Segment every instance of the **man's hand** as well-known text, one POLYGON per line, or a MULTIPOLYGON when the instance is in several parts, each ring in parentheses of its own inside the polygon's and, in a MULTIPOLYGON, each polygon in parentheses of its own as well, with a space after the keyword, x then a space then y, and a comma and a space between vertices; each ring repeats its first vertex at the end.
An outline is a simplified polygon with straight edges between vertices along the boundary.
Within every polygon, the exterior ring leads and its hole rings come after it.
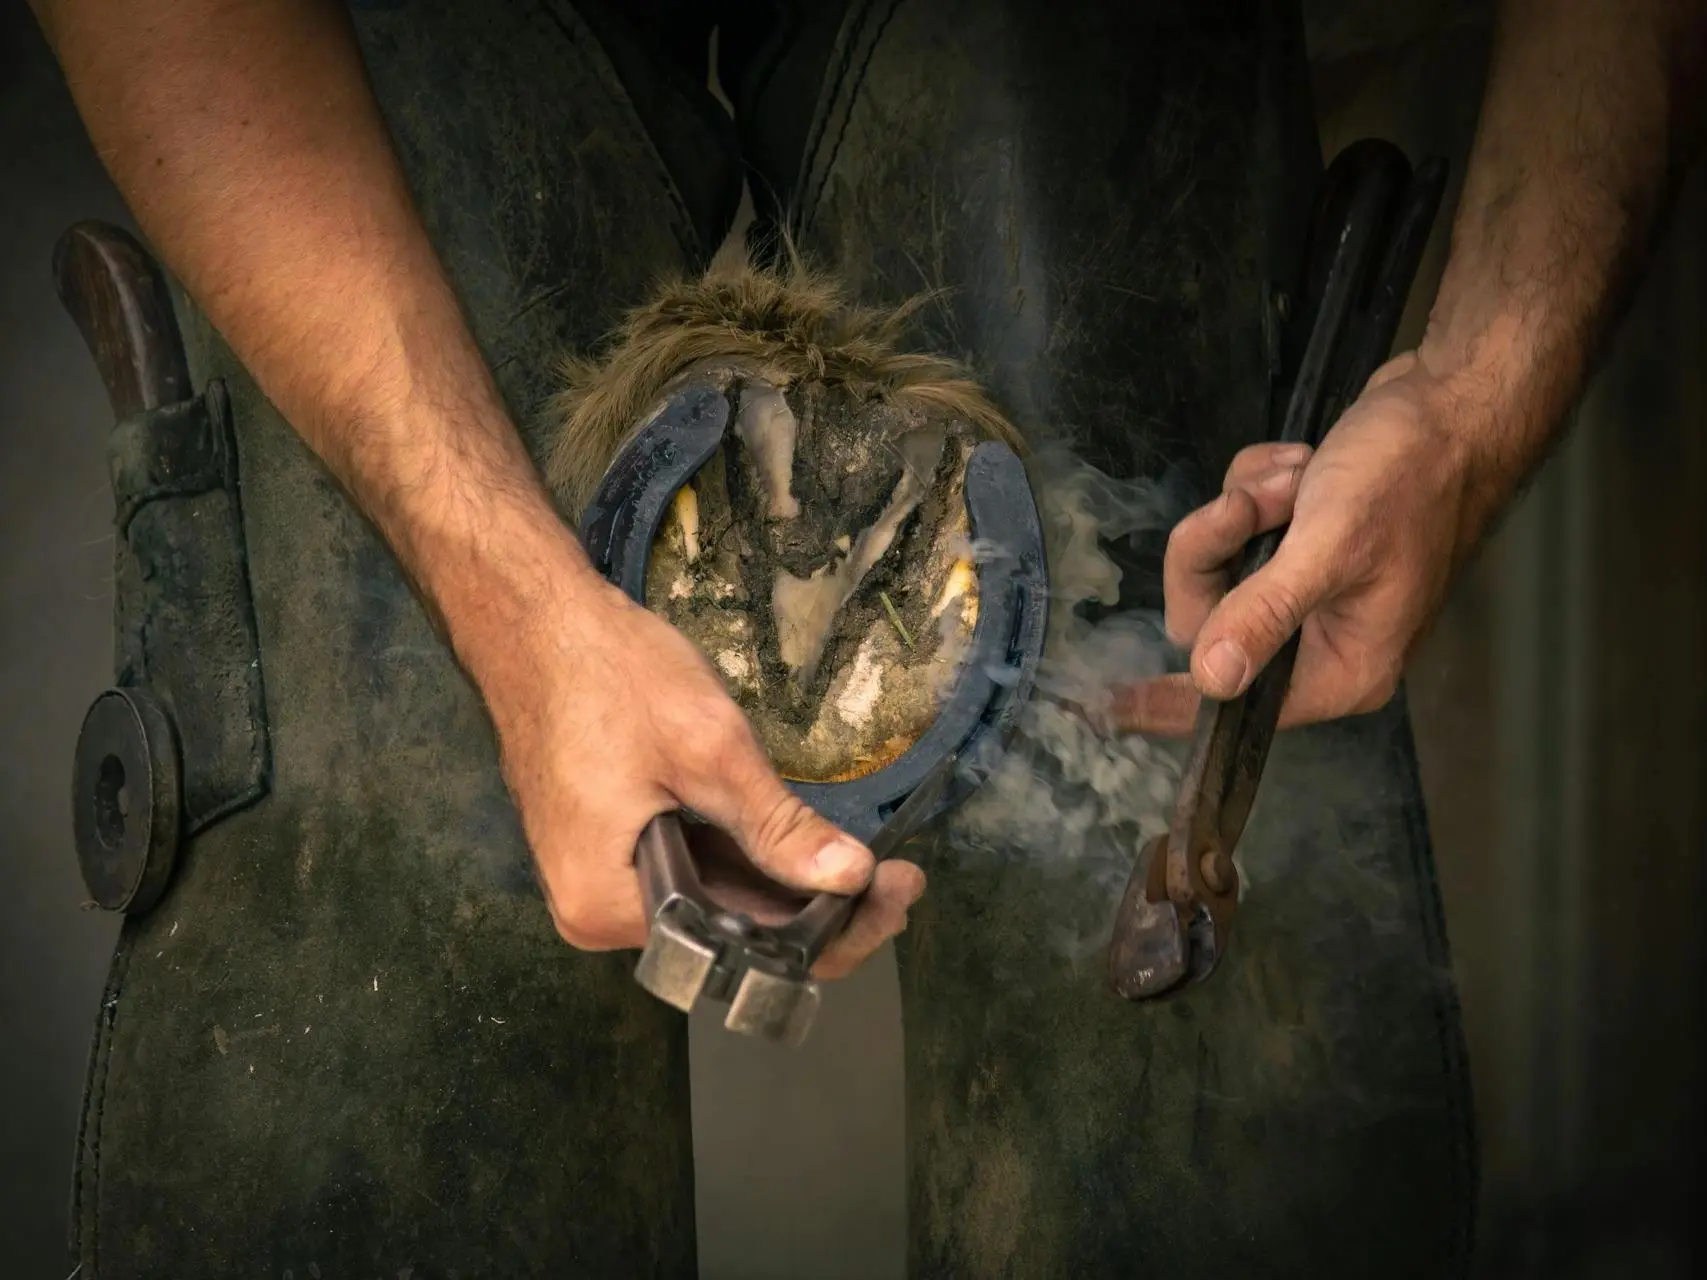
POLYGON ((282 413, 376 523, 481 691, 496 724, 505 766, 559 931, 573 944, 590 949, 639 946, 645 939, 633 854, 638 833, 654 814, 686 805, 726 829, 724 875, 749 909, 778 904, 777 883, 797 891, 873 889, 820 971, 845 972, 901 926, 923 883, 918 868, 895 862, 875 871, 869 851, 843 837, 786 790, 710 667, 685 638, 620 595, 595 575, 536 474, 419 218, 369 88, 344 6, 329 0, 34 0, 92 137, 143 230, 282 413))
POLYGON ((893 859, 875 867, 870 852, 817 815, 780 781, 739 709, 701 653, 680 633, 605 583, 584 577, 570 599, 534 613, 519 644, 505 644, 480 668, 479 679, 498 731, 505 766, 560 934, 578 949, 599 950, 643 946, 647 927, 633 861, 637 837, 653 815, 681 806, 689 807, 732 837, 697 846, 707 887, 721 900, 758 918, 786 919, 812 891, 869 892, 844 934, 828 949, 815 970, 821 977, 841 977, 906 925, 906 910, 922 893, 925 878, 916 866, 893 859))
POLYGON ((1167 631, 1192 649, 1191 676, 1115 690, 1115 718, 1129 728, 1171 734, 1190 731, 1198 693, 1221 699, 1237 695, 1300 625, 1302 636, 1282 726, 1374 710, 1392 697, 1409 649, 1440 603, 1450 579, 1494 517, 1537 466, 1562 425, 1681 175, 1699 148, 1707 50, 1707 3, 1702 0, 1503 0, 1482 115, 1454 225, 1451 253, 1420 349, 1389 364, 1325 438, 1314 459, 1266 445, 1248 449, 1231 465, 1222 498, 1182 521, 1169 544, 1164 566, 1167 631), (1226 597, 1229 566, 1250 537, 1292 520, 1274 561, 1226 597))
POLYGON ((1114 718, 1120 729, 1178 737, 1192 731, 1200 693, 1223 700, 1238 696, 1295 631, 1302 630, 1299 654, 1281 721, 1282 727, 1376 710, 1394 695, 1408 651, 1435 612, 1477 523, 1466 483, 1473 463, 1474 417, 1466 400, 1429 372, 1413 352, 1386 364, 1313 454, 1304 445, 1255 445, 1235 456, 1219 498, 1182 519, 1171 535, 1164 562, 1166 629, 1173 643, 1191 649, 1191 672, 1115 690, 1114 718), (1270 564, 1229 592, 1231 570, 1249 539, 1292 522, 1270 564))

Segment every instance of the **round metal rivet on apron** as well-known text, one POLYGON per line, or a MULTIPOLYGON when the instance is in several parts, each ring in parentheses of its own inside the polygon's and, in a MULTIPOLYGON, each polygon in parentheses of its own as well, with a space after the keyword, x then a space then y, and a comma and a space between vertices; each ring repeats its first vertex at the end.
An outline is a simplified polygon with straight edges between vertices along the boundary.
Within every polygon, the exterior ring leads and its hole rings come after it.
POLYGON ((75 845, 82 875, 92 901, 103 909, 140 914, 156 904, 172 875, 180 838, 181 774, 177 742, 169 716, 154 698, 140 689, 109 689, 96 699, 87 713, 76 746, 73 787, 75 845))

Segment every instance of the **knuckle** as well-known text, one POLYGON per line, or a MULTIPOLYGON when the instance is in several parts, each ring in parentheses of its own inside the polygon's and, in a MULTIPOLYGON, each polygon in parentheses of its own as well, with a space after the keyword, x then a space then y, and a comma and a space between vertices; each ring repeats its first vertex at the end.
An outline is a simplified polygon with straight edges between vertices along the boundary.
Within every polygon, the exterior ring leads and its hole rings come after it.
POLYGON ((746 721, 737 707, 725 697, 705 697, 688 710, 686 728, 675 745, 695 764, 716 764, 728 761, 733 755, 749 745, 750 734, 746 721))
POLYGON ((1263 466, 1272 453, 1273 445, 1265 442, 1244 447, 1235 454, 1225 474, 1224 483, 1230 485, 1236 482, 1237 477, 1249 471, 1263 466))
POLYGON ((583 886, 579 877, 572 877, 566 886, 558 890, 547 889, 548 908, 554 928, 560 938, 576 950, 590 952, 608 951, 621 946, 622 922, 614 904, 583 886))
POLYGON ((768 798, 752 827, 754 837, 761 849, 775 849, 818 821, 812 810, 797 796, 786 788, 780 788, 780 793, 773 799, 768 798))
POLYGON ((602 949, 600 941, 601 935, 600 923, 584 905, 573 899, 553 903, 551 913, 555 929, 562 940, 577 950, 589 951, 602 949))
POLYGON ((1225 594, 1226 581, 1219 578, 1200 578, 1167 582, 1164 588, 1166 596, 1163 626, 1166 639, 1177 648, 1187 648, 1193 644, 1216 606, 1225 594))
POLYGON ((1407 351, 1391 358, 1377 369, 1366 382, 1364 389, 1366 393, 1376 390, 1385 384, 1407 375, 1420 364, 1420 358, 1415 351, 1407 351))
POLYGON ((1381 567, 1383 548, 1389 545, 1390 530, 1383 524, 1378 513, 1371 513, 1372 518, 1352 525, 1343 530, 1332 546, 1338 564, 1351 575, 1366 575, 1381 567))
POLYGON ((1322 696, 1317 699, 1321 706, 1321 719, 1370 714, 1385 707, 1398 693, 1402 681, 1403 663, 1387 653, 1366 653, 1344 656, 1336 678, 1326 681, 1322 696))
POLYGON ((1403 672, 1397 664, 1384 662, 1367 682, 1361 697, 1356 700, 1352 711, 1357 714, 1367 714, 1384 708, 1398 693, 1403 672))
POLYGON ((1164 558, 1168 561, 1176 561, 1190 545, 1200 513, 1196 511, 1186 515, 1173 526, 1168 535, 1165 546, 1164 558))
POLYGON ((1170 529, 1164 555, 1166 560, 1196 568, 1225 540, 1218 526, 1229 524, 1235 517, 1238 491, 1235 490, 1186 515, 1170 529))
POLYGON ((1258 625, 1265 636, 1283 640, 1301 625, 1305 614, 1302 599, 1295 590, 1285 583, 1275 582, 1253 595, 1251 607, 1258 625))

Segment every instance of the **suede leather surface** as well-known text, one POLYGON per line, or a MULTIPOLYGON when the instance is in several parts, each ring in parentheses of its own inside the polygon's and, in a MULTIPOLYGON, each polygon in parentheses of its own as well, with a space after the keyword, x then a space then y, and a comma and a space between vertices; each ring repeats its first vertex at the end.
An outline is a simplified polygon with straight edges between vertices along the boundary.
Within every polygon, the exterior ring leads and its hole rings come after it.
MULTIPOLYGON (((222 379, 230 395, 274 760, 272 793, 194 839, 163 902, 124 929, 101 1013, 79 1154, 75 1212, 83 1277, 116 1280, 278 1277, 691 1276, 695 1268, 685 1023, 634 986, 629 956, 575 954, 557 938, 539 894, 483 711, 380 541, 191 305, 183 316, 196 384, 222 379)), ((593 342, 660 272, 696 269, 722 232, 715 217, 688 209, 592 31, 566 5, 364 7, 355 14, 369 71, 426 221, 518 422, 534 424, 563 346, 593 342)), ((709 148, 703 187, 734 172, 727 152, 709 148)), ((181 545, 186 564, 218 555, 217 542, 181 545)), ((682 111, 677 135, 692 138, 703 121, 682 111)))
MULTIPOLYGON (((185 305, 195 376, 228 387, 274 762, 271 794, 195 838, 163 903, 125 928, 101 1014, 80 1151, 76 1212, 84 1280, 227 1277, 691 1276, 696 1272, 684 1025, 631 982, 631 956, 583 957, 558 942, 539 897, 483 713, 381 544, 199 316, 185 305)), ((1032 849, 965 866, 928 847, 932 888, 901 948, 908 1068, 913 1276, 1454 1275, 1467 1258, 1472 1176, 1463 1056, 1407 723, 1398 703, 1378 715, 1283 737, 1248 837, 1252 885, 1232 957, 1211 986, 1163 1006, 1131 1007, 1106 992, 1099 960, 1070 963, 1047 944, 1037 912, 1057 883, 1032 849)), ((1298 250, 1315 163, 1293 13, 1285 3, 839 2, 782 6, 812 38, 731 63, 747 159, 811 250, 873 300, 944 286, 920 336, 974 363, 1024 429, 1069 436, 1101 466, 1131 476, 1178 466, 1203 489, 1261 427, 1273 347, 1266 310, 1298 250)), ((725 225, 741 157, 675 66, 653 71, 620 13, 541 3, 352 6, 374 84, 428 224, 518 422, 536 424, 557 352, 590 344, 657 274, 703 264, 725 225)))
POLYGON ((202 395, 137 415, 116 425, 109 440, 109 467, 115 503, 115 683, 145 688, 162 702, 174 722, 183 767, 181 789, 183 830, 190 834, 257 799, 267 788, 271 768, 263 685, 242 523, 228 394, 216 381, 202 395))

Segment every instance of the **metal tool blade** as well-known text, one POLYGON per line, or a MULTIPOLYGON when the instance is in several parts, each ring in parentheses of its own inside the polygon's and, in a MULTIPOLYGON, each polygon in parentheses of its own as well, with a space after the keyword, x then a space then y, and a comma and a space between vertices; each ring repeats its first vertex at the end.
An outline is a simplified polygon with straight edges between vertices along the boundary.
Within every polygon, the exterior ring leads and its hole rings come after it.
POLYGON ((945 757, 932 769, 884 824, 869 846, 874 856, 881 861, 891 856, 912 837, 929 817, 951 782, 958 764, 958 753, 945 757))

